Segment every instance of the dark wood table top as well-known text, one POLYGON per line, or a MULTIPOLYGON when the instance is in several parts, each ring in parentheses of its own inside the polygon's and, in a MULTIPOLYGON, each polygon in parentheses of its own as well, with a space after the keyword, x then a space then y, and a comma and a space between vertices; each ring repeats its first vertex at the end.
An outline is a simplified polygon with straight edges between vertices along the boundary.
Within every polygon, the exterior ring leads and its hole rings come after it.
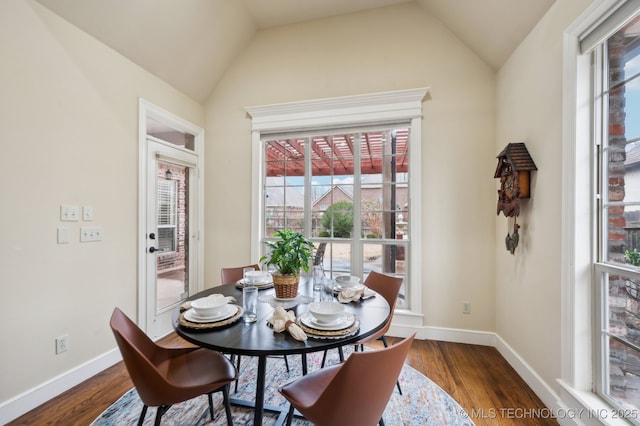
MULTIPOLYGON (((257 315, 257 321, 252 323, 246 323, 241 319, 231 325, 220 328, 204 330, 195 330, 180 326, 178 321, 180 312, 177 308, 173 316, 173 325, 179 335, 188 341, 197 345, 222 352, 233 354, 258 356, 299 354, 326 350, 355 342, 376 332, 382 327, 390 312, 389 305, 383 297, 377 296, 362 301, 345 304, 345 311, 355 314, 360 322, 360 328, 354 335, 338 339, 322 339, 310 338, 304 342, 296 340, 286 332, 278 333, 273 331, 266 320, 272 315, 274 309, 270 304, 263 302, 258 302, 257 315)), ((186 300, 191 300, 206 296, 213 293, 218 293, 228 296, 235 296, 238 305, 242 305, 242 292, 234 283, 211 288, 194 295, 186 300)), ((313 298, 313 293, 311 279, 301 278, 299 293, 313 298)), ((308 310, 308 304, 301 304, 292 308, 297 316, 308 310)), ((274 289, 259 290, 259 296, 270 294, 274 294, 274 289)))

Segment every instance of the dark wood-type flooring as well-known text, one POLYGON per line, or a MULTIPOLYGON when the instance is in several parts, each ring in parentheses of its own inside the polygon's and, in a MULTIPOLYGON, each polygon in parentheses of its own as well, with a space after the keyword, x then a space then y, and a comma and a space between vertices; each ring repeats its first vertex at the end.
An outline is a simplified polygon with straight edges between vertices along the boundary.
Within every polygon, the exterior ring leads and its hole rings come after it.
MULTIPOLYGON (((535 413, 546 413, 545 406, 513 369, 502 357, 495 348, 482 346, 427 340, 414 340, 407 363, 431 379, 452 396, 466 411, 477 426, 490 425, 558 425, 555 420, 547 418, 530 418, 535 413)), ((105 409, 131 388, 132 384, 124 367, 120 362, 8 424, 12 426, 21 425, 88 425, 105 409)), ((173 333, 159 342, 165 346, 174 347, 188 344, 173 333)), ((387 338, 390 345, 399 339, 387 338)), ((382 343, 377 342, 370 347, 381 347, 382 343)))

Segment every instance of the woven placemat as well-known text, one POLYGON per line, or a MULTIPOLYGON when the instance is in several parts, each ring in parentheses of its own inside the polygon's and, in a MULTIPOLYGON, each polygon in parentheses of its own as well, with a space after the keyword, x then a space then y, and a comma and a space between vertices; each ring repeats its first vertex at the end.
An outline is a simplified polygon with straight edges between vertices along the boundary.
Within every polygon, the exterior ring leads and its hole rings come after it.
POLYGON ((217 328, 226 326, 231 324, 235 322, 243 316, 244 310, 241 306, 237 305, 231 305, 236 307, 237 311, 234 315, 229 318, 220 321, 203 323, 199 323, 188 321, 185 317, 185 311, 181 312, 178 319, 179 324, 183 327, 193 329, 199 330, 203 330, 217 328))
POLYGON ((308 337, 318 339, 337 339, 347 337, 352 335, 359 330, 360 322, 356 316, 352 325, 346 328, 338 330, 320 330, 313 328, 311 328, 303 324, 299 316, 296 320, 296 324, 300 326, 305 333, 306 333, 308 337))

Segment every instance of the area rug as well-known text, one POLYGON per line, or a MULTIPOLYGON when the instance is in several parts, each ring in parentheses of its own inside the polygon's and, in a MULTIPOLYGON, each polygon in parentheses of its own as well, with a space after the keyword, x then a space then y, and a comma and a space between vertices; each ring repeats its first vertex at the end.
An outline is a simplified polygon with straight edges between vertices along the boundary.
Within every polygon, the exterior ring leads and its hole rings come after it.
MULTIPOLYGON (((395 388, 383 417, 386 425, 434 425, 472 426, 473 422, 469 419, 467 414, 454 399, 432 381, 413 368, 405 364, 401 372, 399 379, 403 395, 395 388)), ((214 419, 212 423, 208 410, 208 403, 206 395, 173 406, 162 416, 162 425, 202 425, 226 425, 226 418, 222 404, 222 396, 219 392, 214 394, 214 419)), ((278 387, 301 376, 301 364, 299 356, 288 356, 290 371, 287 372, 282 358, 267 358, 265 405, 286 406, 287 402, 277 391, 278 387)), ((136 425, 143 405, 136 391, 132 389, 101 414, 91 426, 122 425, 136 425)), ((257 369, 256 359, 251 357, 242 357, 238 390, 234 393, 234 384, 231 385, 231 397, 248 400, 253 400, 255 396, 255 373, 257 369)), ((233 425, 253 425, 253 409, 232 405, 233 425)), ((307 354, 309 373, 320 367, 322 353, 307 354)), ((273 425, 277 423, 277 413, 265 411, 263 425, 273 425)), ((147 413, 144 425, 153 425, 157 408, 150 407, 147 413)), ((328 366, 338 362, 337 350, 330 350, 327 360, 328 366)), ((307 420, 295 417, 293 425, 312 425, 307 420)), ((345 356, 349 355, 351 349, 345 346, 345 356)))

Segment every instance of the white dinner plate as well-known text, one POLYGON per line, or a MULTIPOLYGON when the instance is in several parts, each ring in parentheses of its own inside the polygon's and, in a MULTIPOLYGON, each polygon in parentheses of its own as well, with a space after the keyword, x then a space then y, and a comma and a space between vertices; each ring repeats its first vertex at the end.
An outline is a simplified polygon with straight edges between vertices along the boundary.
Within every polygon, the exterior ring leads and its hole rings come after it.
MULTIPOLYGON (((273 281, 269 281, 271 282, 258 283, 254 283, 254 286, 258 288, 259 289, 264 289, 271 288, 274 286, 273 281)), ((237 288, 241 288, 245 286, 245 281, 244 279, 240 279, 236 284, 237 288)))
POLYGON ((355 319, 355 315, 348 313, 343 313, 335 322, 330 324, 320 323, 315 319, 311 313, 307 311, 300 315, 300 321, 308 327, 313 328, 319 330, 325 330, 329 331, 338 330, 344 329, 349 327, 354 324, 355 319))
POLYGON ((277 301, 291 301, 295 300, 298 296, 299 294, 292 298, 279 298, 274 295, 274 299, 277 301))
POLYGON ((216 316, 208 317, 201 317, 192 309, 187 310, 184 315, 185 319, 192 322, 197 323, 205 323, 221 321, 227 319, 231 317, 237 313, 237 306, 229 304, 224 307, 222 312, 216 316))
MULTIPOLYGON (((255 281, 254 284, 255 286, 259 286, 264 285, 273 284, 273 282, 272 278, 268 278, 270 279, 255 281)), ((246 282, 247 281, 243 278, 239 280, 241 282, 239 283, 245 284, 246 282)))
POLYGON ((365 287, 363 284, 359 284, 355 286, 349 287, 344 287, 339 284, 336 283, 334 286, 334 290, 335 292, 339 292, 348 289, 359 290, 364 288, 365 287))

